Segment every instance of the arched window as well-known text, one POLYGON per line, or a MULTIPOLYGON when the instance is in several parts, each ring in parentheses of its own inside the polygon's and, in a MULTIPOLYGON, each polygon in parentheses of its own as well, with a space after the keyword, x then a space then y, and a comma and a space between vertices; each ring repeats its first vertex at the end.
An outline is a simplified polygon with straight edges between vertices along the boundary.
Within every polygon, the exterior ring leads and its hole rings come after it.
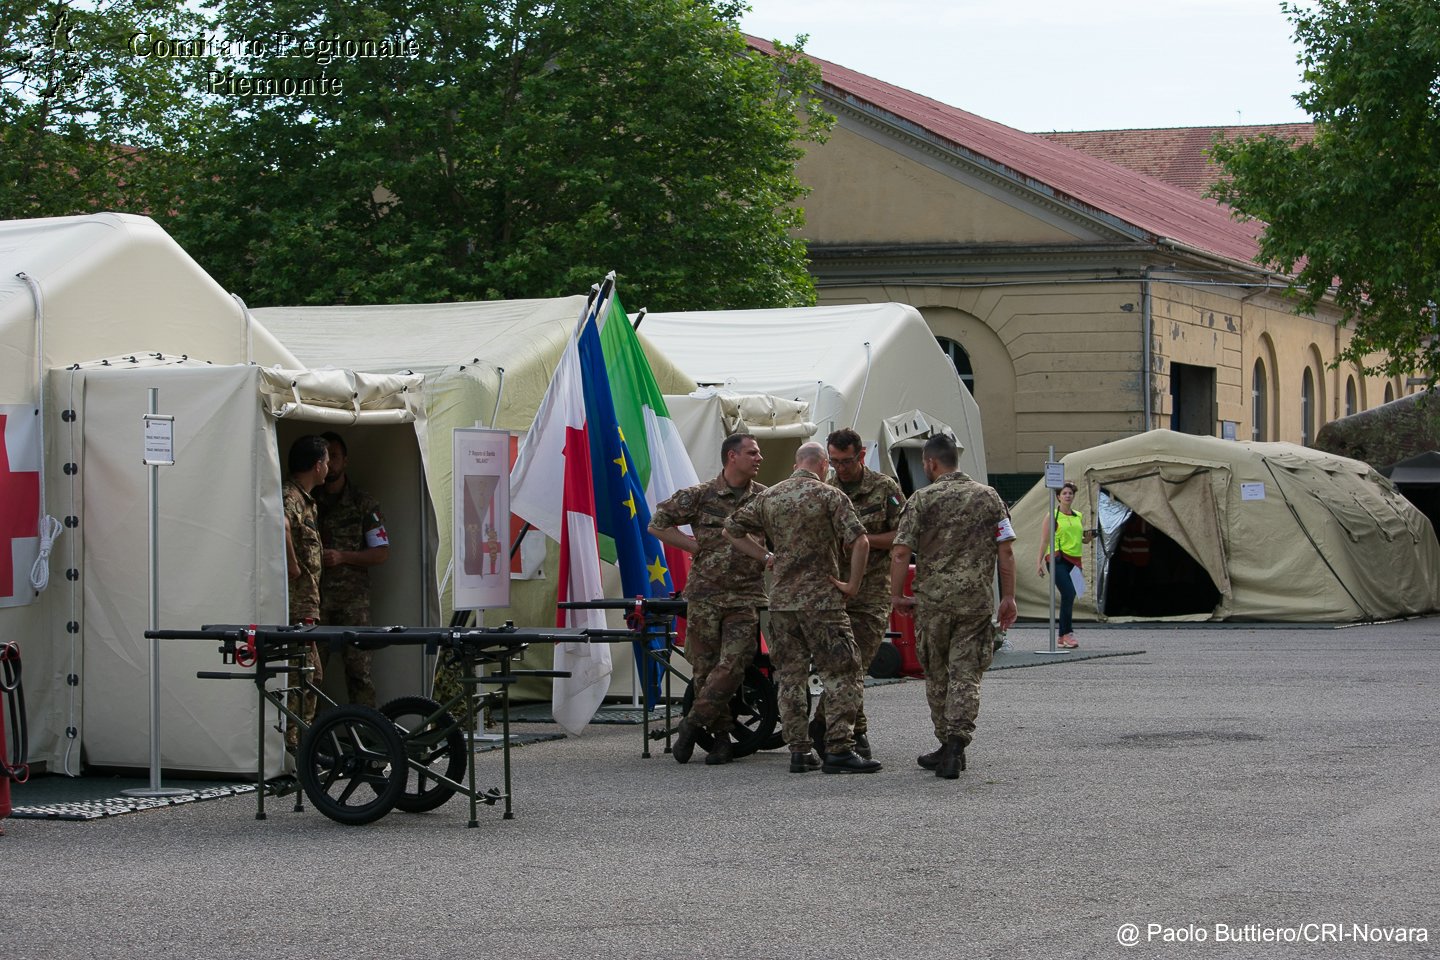
POLYGON ((1395 398, 1394 389, 1392 383, 1387 382, 1385 385, 1384 394, 1384 403, 1391 403, 1395 398))
POLYGON ((1352 376, 1347 378, 1345 398, 1345 415, 1348 416, 1352 415, 1358 411, 1357 391, 1355 378, 1352 376))
POLYGON ((941 349, 951 361, 957 373, 969 392, 974 396, 974 376, 968 352, 957 341, 944 337, 935 338, 941 349))
POLYGON ((1252 382, 1252 424, 1251 439, 1257 441, 1264 441, 1268 439, 1266 427, 1268 414, 1266 401, 1268 385, 1263 361, 1257 359, 1254 366, 1252 382))
POLYGON ((1315 405, 1314 398, 1315 389, 1312 371, 1307 365, 1303 374, 1301 396, 1301 445, 1310 446, 1313 433, 1312 419, 1315 405))

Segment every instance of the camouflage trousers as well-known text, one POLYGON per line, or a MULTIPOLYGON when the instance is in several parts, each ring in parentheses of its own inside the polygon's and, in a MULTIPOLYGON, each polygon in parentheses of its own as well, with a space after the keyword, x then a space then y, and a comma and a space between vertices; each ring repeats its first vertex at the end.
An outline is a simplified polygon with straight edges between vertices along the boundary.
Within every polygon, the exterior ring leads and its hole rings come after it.
POLYGON ((916 612, 917 654, 925 673, 926 693, 936 737, 943 742, 952 736, 959 736, 967 745, 972 741, 979 709, 981 680, 993 657, 993 636, 990 614, 954 614, 920 608, 916 612))
MULTIPOLYGON (((856 610, 847 611, 861 665, 862 683, 862 699, 854 724, 854 734, 859 735, 868 733, 868 720, 864 712, 863 697, 863 677, 879 650, 889 623, 888 615, 856 610)), ((816 716, 822 718, 828 716, 826 708, 829 695, 827 686, 826 692, 822 693, 816 711, 816 716)))
POLYGON ((692 600, 688 605, 685 655, 692 668, 692 683, 695 694, 688 716, 701 727, 716 733, 731 731, 734 725, 730 704, 743 679, 746 666, 752 662, 757 647, 758 613, 753 605, 737 606, 692 600))
MULTIPOLYGON (((376 707, 376 694, 373 683, 372 670, 373 651, 358 649, 347 643, 342 648, 348 702, 372 707, 376 707)), ((353 605, 336 607, 322 604, 322 623, 347 626, 367 626, 371 624, 368 605, 362 606, 353 605)))
POLYGON ((854 749, 854 724, 863 696, 862 666, 847 614, 842 610, 820 611, 770 611, 772 660, 777 668, 779 684, 778 702, 784 737, 791 751, 804 752, 812 746, 808 726, 808 682, 812 662, 826 686, 829 709, 826 718, 826 743, 814 745, 829 753, 843 753, 854 749))
MULTIPOLYGON (((292 688, 286 695, 288 709, 301 717, 306 724, 313 723, 316 714, 318 699, 316 693, 307 690, 301 693, 302 674, 289 675, 288 683, 292 688)), ((318 652, 316 643, 312 641, 306 645, 306 665, 314 668, 309 681, 318 687, 323 682, 323 666, 318 652)), ((300 724, 287 720, 285 736, 287 748, 293 753, 297 751, 301 732, 300 724)))

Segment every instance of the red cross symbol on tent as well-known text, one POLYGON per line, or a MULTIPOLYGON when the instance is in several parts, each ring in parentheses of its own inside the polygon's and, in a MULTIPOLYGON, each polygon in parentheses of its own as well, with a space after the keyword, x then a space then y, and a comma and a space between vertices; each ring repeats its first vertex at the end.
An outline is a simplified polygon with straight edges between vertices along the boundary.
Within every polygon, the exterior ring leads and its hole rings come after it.
MULTIPOLYGON (((39 536, 38 514, 39 510, 39 471, 11 472, 8 443, 0 442, 0 598, 14 597, 15 572, 13 568, 13 540, 21 538, 34 538, 39 536)), ((8 416, 0 413, 0 439, 4 436, 8 422, 8 416)))

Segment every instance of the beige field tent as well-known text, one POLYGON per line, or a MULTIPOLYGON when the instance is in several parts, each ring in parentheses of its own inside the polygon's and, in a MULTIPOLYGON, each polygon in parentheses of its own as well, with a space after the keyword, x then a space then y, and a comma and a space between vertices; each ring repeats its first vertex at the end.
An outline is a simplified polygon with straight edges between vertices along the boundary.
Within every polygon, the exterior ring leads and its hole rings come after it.
MULTIPOLYGON (((452 480, 451 430, 483 425, 523 434, 533 419, 587 299, 581 296, 554 299, 344 307, 278 307, 253 310, 254 316, 306 365, 376 372, 406 371, 423 379, 426 411, 425 489, 442 517, 449 517, 452 480)), ((487 623, 511 620, 522 626, 554 625, 556 551, 548 550, 537 578, 513 581, 510 607, 486 613, 487 623)), ((427 534, 435 539, 425 579, 437 599, 439 615, 447 620, 453 608, 446 583, 452 549, 448 522, 427 534)), ((647 345, 648 358, 662 392, 685 395, 697 386, 662 354, 647 345)), ((611 692, 624 695, 635 686, 624 644, 618 645, 611 692)), ((351 456, 355 470, 363 470, 367 457, 351 456)), ((391 524, 392 541, 408 532, 391 524)), ((536 695, 541 684, 528 684, 525 693, 536 695)), ((526 542, 544 542, 537 531, 526 542)), ((544 652, 536 648, 531 660, 538 660, 544 652)), ((697 419, 692 429, 703 430, 697 419)))
POLYGON ((812 436, 821 440, 838 427, 854 427, 871 449, 871 467, 902 476, 902 484, 924 485, 918 449, 930 432, 949 430, 963 446, 961 468, 979 480, 987 477, 979 410, 918 311, 905 304, 885 303, 801 308, 648 314, 639 328, 668 358, 703 386, 724 394, 762 394, 809 406, 802 419, 812 425, 813 434, 793 429, 778 431, 773 445, 760 433, 767 464, 760 479, 771 483, 788 475, 795 446, 812 436))
MULTIPOLYGON (((203 622, 277 622, 286 618, 286 586, 276 422, 278 416, 347 421, 376 415, 415 440, 405 382, 274 373, 297 362, 151 220, 131 215, 102 215, 0 223, 0 411, 8 426, 3 470, 6 556, 22 590, 8 583, 0 607, 0 635, 21 643, 32 759, 53 772, 80 773, 82 764, 142 768, 149 763, 148 683, 149 679, 148 469, 142 463, 142 419, 154 388, 161 413, 174 415, 175 465, 159 468, 159 623, 188 628, 203 622), (49 556, 36 562, 52 532, 49 556)), ((248 684, 197 680, 196 669, 219 669, 213 643, 166 643, 161 660, 162 765, 167 768, 244 774, 255 769, 254 690, 248 684)), ((267 752, 277 773, 278 738, 267 752)))
MULTIPOLYGON (((1079 485, 1076 505, 1085 515, 1087 528, 1098 523, 1104 532, 1084 556, 1086 594, 1075 603, 1076 619, 1120 617, 1342 622, 1421 614, 1440 609, 1440 552, 1428 520, 1367 464, 1286 443, 1235 442, 1158 430, 1064 456, 1065 476, 1079 485), (1143 535, 1149 567, 1138 578, 1116 561, 1122 536, 1143 535), (1134 514, 1148 525, 1126 527, 1134 514)), ((1017 600, 1022 618, 1048 617, 1047 581, 1035 575, 1042 526, 1049 507, 1049 492, 1039 483, 1011 511, 1017 534, 1017 600)))

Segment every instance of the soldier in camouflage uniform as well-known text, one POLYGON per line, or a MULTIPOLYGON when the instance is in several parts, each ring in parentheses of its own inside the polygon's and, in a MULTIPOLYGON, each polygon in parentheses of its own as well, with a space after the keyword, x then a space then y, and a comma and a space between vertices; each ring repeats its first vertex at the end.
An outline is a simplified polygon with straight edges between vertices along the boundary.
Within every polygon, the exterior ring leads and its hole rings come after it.
POLYGON ((691 709, 680 725, 671 751, 678 762, 686 763, 693 754, 695 735, 702 728, 713 733, 714 743, 706 758, 706 764, 723 764, 733 759, 731 700, 743 681, 745 669, 755 653, 760 607, 765 604, 764 563, 737 551, 722 535, 723 523, 765 487, 754 481, 763 459, 756 440, 747 434, 728 436, 721 446, 722 473, 712 481, 682 489, 657 507, 648 530, 662 542, 694 554, 684 592, 687 603, 686 657, 692 668, 694 696, 691 709), (677 528, 690 524, 693 537, 677 528))
POLYGON ((917 641, 934 731, 943 746, 918 758, 919 764, 942 778, 956 779, 965 766, 965 750, 974 736, 981 680, 993 657, 994 578, 998 567, 1001 598, 998 614, 1000 629, 1008 629, 1016 619, 1013 534, 1007 509, 994 489, 976 482, 958 470, 958 448, 952 438, 942 435, 928 439, 923 450, 923 465, 931 484, 914 492, 904 508, 891 552, 892 583, 903 584, 912 551, 918 556, 912 597, 891 595, 897 612, 917 615, 917 641))
MULTIPOLYGON (((342 437, 332 431, 322 435, 328 444, 329 470, 324 485, 315 492, 322 543, 321 607, 320 620, 326 625, 371 626, 369 567, 383 563, 388 557, 388 536, 377 500, 351 482, 347 474, 348 448, 342 437)), ((376 707, 371 664, 372 652, 346 644, 342 649, 349 702, 376 707)))
POLYGON ((881 765, 854 752, 853 725, 863 694, 863 669, 845 610, 845 602, 860 590, 869 549, 863 526, 846 496, 820 479, 829 467, 824 447, 813 441, 800 445, 791 477, 750 500, 725 525, 725 534, 744 554, 773 563, 774 573, 770 594, 771 647, 779 675, 779 705, 785 738, 791 750, 791 772, 805 772, 818 766, 827 773, 871 773, 881 765), (824 680, 829 696, 824 761, 815 756, 808 727, 807 685, 812 662, 824 680), (838 580, 842 545, 849 550, 849 580, 838 580), (763 533, 774 546, 774 555, 768 554, 750 536, 763 533))
MULTIPOLYGON (((864 465, 865 448, 858 432, 847 428, 832 432, 826 440, 832 471, 831 483, 848 496, 866 530, 870 557, 859 593, 845 604, 857 646, 863 673, 874 660, 884 639, 891 610, 890 549, 904 502, 903 492, 895 479, 870 469, 864 465)), ((854 727, 855 751, 864 757, 871 757, 867 719, 862 702, 854 727)), ((822 693, 811 726, 812 740, 823 738, 827 695, 822 693)))
MULTIPOLYGON (((283 487, 290 622, 297 624, 316 624, 320 614, 321 541, 312 490, 323 481, 328 471, 328 453, 325 439, 308 434, 297 439, 290 448, 287 465, 290 474, 283 487)), ((314 718, 317 702, 316 694, 292 692, 288 695, 288 708, 308 723, 314 718)), ((318 685, 324 676, 315 643, 307 644, 307 662, 314 670, 312 681, 318 685)), ((298 746, 299 725, 291 723, 286 728, 286 745, 293 753, 298 746)), ((299 685, 301 678, 297 675, 289 678, 290 685, 299 685)))

